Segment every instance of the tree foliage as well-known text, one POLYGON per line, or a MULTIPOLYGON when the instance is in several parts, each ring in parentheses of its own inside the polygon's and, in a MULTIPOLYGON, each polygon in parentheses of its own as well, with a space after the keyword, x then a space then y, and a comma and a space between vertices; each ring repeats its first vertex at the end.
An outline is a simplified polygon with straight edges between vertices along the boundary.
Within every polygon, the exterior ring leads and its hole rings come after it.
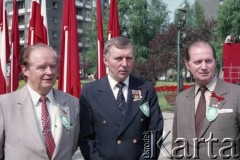
POLYGON ((148 46, 149 42, 160 30, 160 29, 168 24, 168 13, 167 9, 166 4, 163 3, 162 0, 133 0, 129 1, 123 0, 118 0, 118 7, 122 34, 130 38, 133 42, 136 48, 137 57, 146 58, 148 57, 148 46))
POLYGON ((235 35, 239 35, 240 33, 240 16, 239 12, 240 8, 240 0, 225 0, 222 5, 219 6, 218 11, 218 17, 217 22, 218 20, 217 29, 217 34, 222 42, 223 42, 227 35, 231 34, 235 35))
MULTIPOLYGON (((151 50, 150 48, 151 54, 148 63, 144 64, 145 68, 149 68, 152 66, 156 71, 151 75, 151 79, 156 80, 158 76, 166 74, 167 70, 171 68, 176 69, 177 63, 177 34, 179 27, 178 22, 182 20, 181 17, 185 15, 181 14, 176 16, 174 23, 164 30, 156 35, 150 44, 151 50), (153 66, 153 64, 158 66, 153 66), (158 63, 153 62, 157 61, 158 63)), ((197 20, 196 15, 199 11, 202 15, 201 9, 195 6, 193 7, 187 3, 186 6, 188 6, 187 11, 187 15, 186 19, 187 21, 184 28, 181 28, 181 32, 187 33, 183 38, 182 34, 181 40, 180 57, 181 68, 184 68, 183 62, 184 62, 186 48, 189 44, 195 40, 198 40, 216 41, 215 31, 216 21, 213 20, 209 21, 204 21, 201 23, 197 20), (193 21, 188 21, 190 19, 193 21)))
MULTIPOLYGON (((134 44, 136 52, 136 58, 141 60, 137 61, 137 63, 148 58, 149 54, 149 43, 154 37, 158 33, 159 33, 162 27, 166 27, 169 21, 168 16, 167 6, 160 0, 133 0, 129 1, 123 0, 118 0, 119 22, 122 35, 126 36, 132 40, 134 44)), ((96 66, 96 59, 97 47, 96 40, 97 42, 96 33, 96 10, 97 9, 93 8, 92 13, 92 23, 91 27, 89 27, 87 32, 89 35, 90 46, 88 51, 84 56, 85 60, 89 67, 88 72, 92 72, 96 66)), ((107 39, 107 30, 109 11, 109 7, 106 7, 103 14, 106 17, 103 17, 103 26, 104 30, 105 42, 107 39)))

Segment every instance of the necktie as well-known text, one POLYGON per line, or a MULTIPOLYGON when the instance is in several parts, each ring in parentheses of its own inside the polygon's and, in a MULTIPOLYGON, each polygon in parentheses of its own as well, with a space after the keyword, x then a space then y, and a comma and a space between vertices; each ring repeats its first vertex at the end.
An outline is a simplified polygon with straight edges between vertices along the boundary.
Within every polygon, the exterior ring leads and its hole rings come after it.
POLYGON ((206 114, 206 100, 204 94, 207 89, 205 86, 204 87, 200 87, 199 89, 201 93, 201 94, 197 108, 196 114, 195 116, 196 132, 197 137, 199 137, 200 132, 201 132, 203 122, 205 118, 206 114))
POLYGON ((44 96, 40 98, 40 99, 42 103, 41 112, 41 116, 42 124, 43 132, 42 130, 44 137, 46 146, 48 155, 50 159, 51 159, 55 149, 55 144, 51 130, 50 117, 48 112, 46 103, 47 97, 44 96))
POLYGON ((123 88, 125 84, 123 83, 119 83, 115 85, 119 88, 119 90, 117 96, 117 104, 119 108, 122 113, 123 116, 125 114, 126 104, 123 92, 122 91, 123 88))

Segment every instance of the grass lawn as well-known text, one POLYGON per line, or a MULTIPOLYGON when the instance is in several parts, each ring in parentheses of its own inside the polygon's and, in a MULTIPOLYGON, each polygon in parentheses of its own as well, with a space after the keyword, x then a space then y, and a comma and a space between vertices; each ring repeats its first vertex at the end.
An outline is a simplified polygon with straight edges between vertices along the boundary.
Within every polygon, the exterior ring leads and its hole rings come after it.
MULTIPOLYGON (((169 94, 167 93, 158 93, 158 101, 162 111, 173 111, 174 107, 175 106, 170 106, 167 102, 164 96, 164 94, 169 94)), ((167 86, 176 85, 176 82, 172 82, 158 81, 156 84, 156 86, 167 86)), ((25 81, 21 80, 19 83, 19 88, 21 88, 25 85, 25 81)), ((87 80, 81 80, 81 84, 84 85, 84 84, 90 82, 87 80)), ((56 84, 55 83, 54 88, 57 88, 57 81, 56 84)))

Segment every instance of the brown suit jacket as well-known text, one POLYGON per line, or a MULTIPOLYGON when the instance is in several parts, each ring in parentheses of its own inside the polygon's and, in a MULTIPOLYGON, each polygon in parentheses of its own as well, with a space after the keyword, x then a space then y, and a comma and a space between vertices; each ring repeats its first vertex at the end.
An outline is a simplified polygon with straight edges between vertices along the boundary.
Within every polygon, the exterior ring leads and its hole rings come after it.
MULTIPOLYGON (((200 137, 203 139, 198 139, 198 144, 197 142, 195 128, 195 112, 194 103, 195 96, 193 87, 179 94, 176 99, 176 106, 173 125, 173 144, 172 151, 175 158, 179 156, 179 155, 183 155, 183 159, 191 155, 191 159, 196 156, 203 160, 210 159, 214 157, 217 159, 223 159, 224 156, 231 155, 229 158, 232 159, 239 159, 239 156, 234 158, 233 157, 240 153, 240 86, 230 84, 221 80, 218 80, 216 85, 215 90, 216 95, 223 96, 224 98, 218 106, 220 112, 216 118, 216 119, 210 122, 205 118, 201 132, 200 137), (184 149, 181 145, 186 146, 189 151, 184 153, 184 149), (178 137, 179 142, 176 141, 178 137), (227 146, 230 148, 223 148, 227 146), (178 151, 177 155, 175 151, 178 151), (232 147, 228 146, 232 145, 232 147)), ((211 98, 210 105, 217 99, 211 98)))

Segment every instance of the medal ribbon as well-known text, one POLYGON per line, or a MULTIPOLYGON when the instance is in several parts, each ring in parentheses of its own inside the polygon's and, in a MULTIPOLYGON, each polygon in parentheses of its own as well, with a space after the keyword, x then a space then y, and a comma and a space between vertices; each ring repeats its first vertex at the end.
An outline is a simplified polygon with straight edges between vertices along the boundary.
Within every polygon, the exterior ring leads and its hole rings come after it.
POLYGON ((213 91, 212 90, 210 98, 211 97, 212 97, 216 98, 218 102, 220 102, 225 99, 223 98, 225 97, 221 96, 215 95, 217 94, 213 91))

